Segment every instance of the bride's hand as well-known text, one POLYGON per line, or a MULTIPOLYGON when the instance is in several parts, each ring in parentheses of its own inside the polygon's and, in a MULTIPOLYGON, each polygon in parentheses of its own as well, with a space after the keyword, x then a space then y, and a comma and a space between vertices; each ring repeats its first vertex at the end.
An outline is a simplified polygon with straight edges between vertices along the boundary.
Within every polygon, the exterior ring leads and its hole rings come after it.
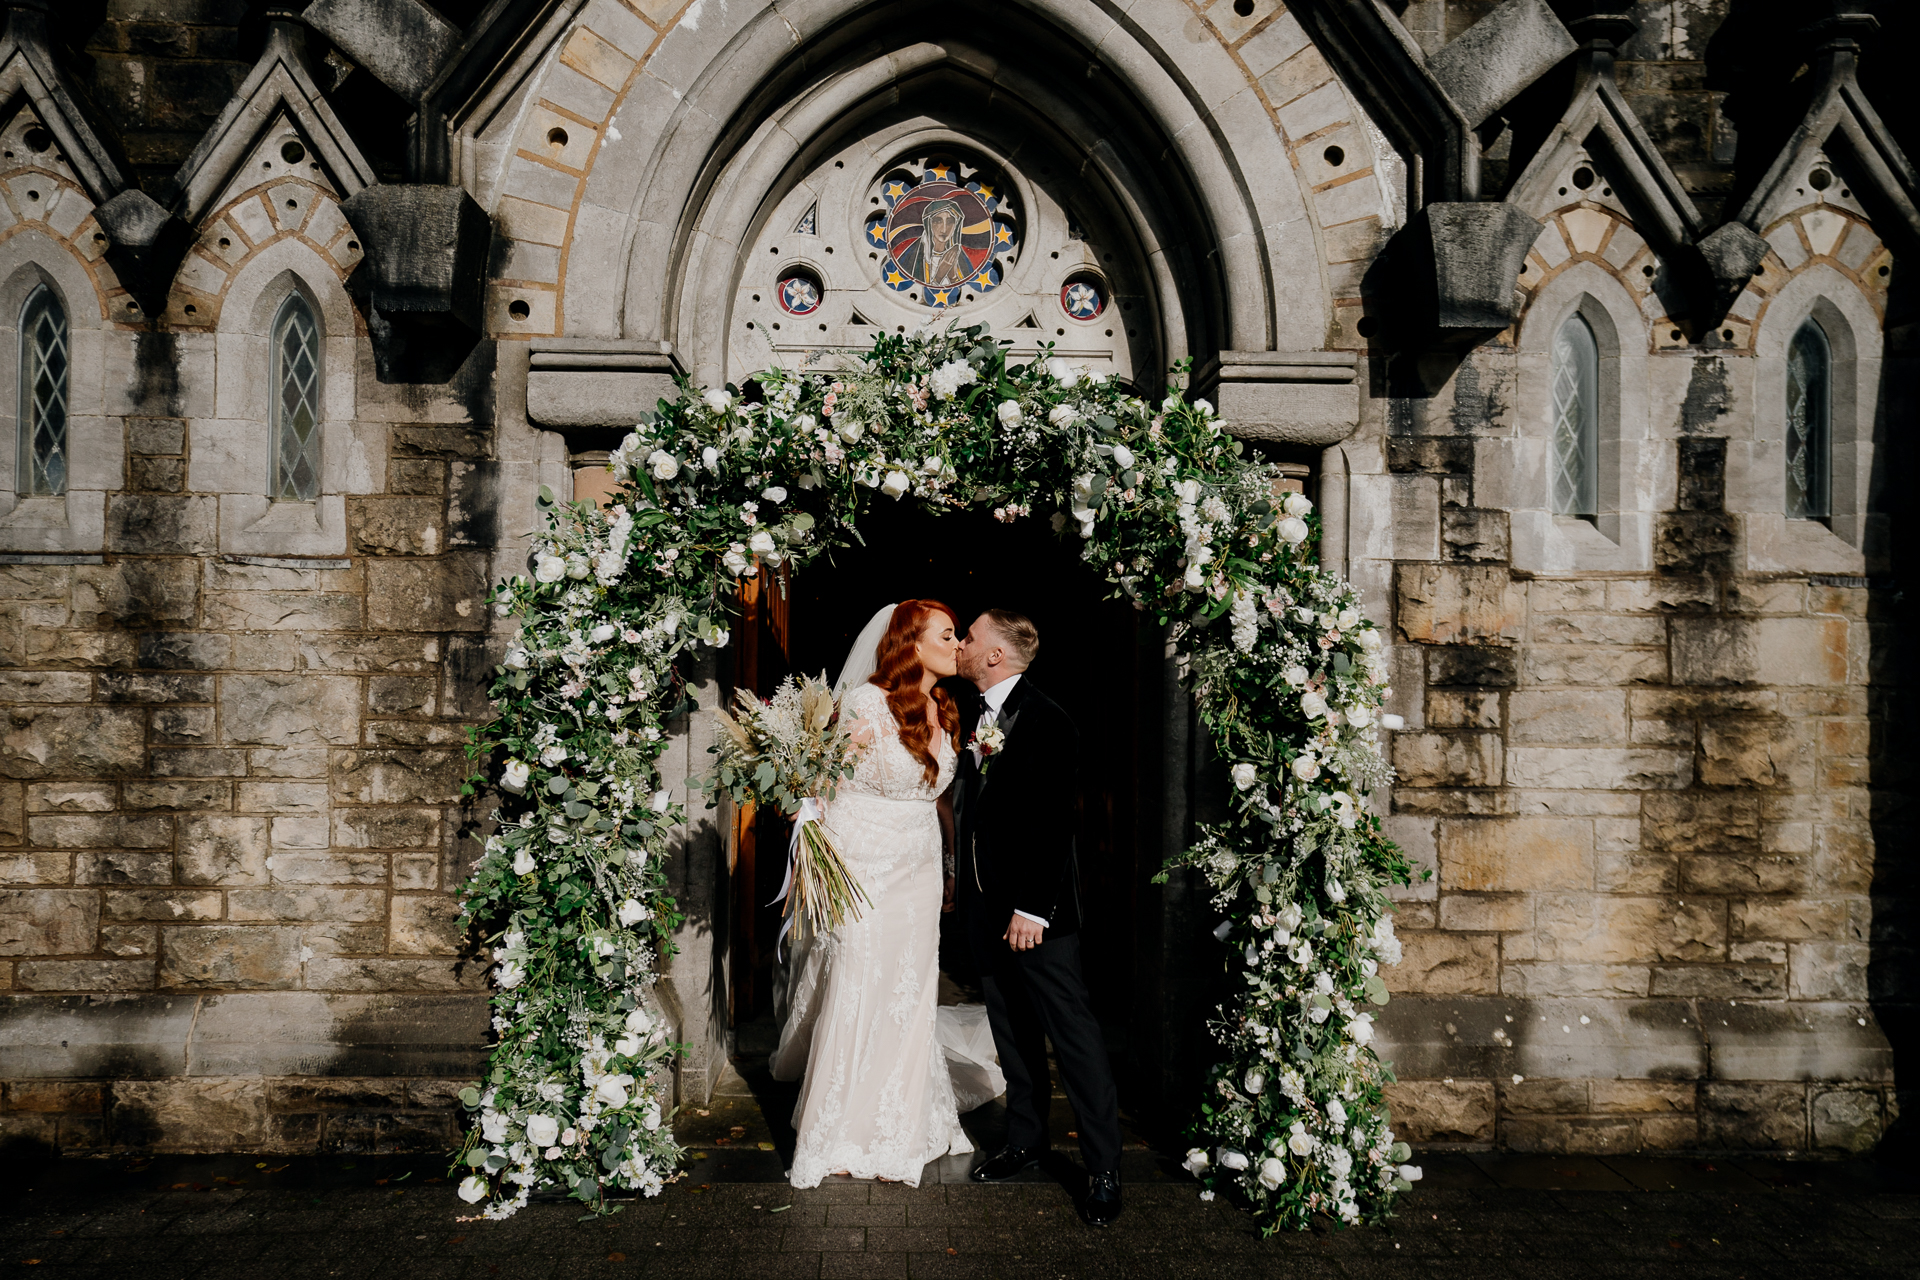
POLYGON ((956 909, 956 878, 950 874, 945 877, 941 909, 943 913, 949 913, 956 909))

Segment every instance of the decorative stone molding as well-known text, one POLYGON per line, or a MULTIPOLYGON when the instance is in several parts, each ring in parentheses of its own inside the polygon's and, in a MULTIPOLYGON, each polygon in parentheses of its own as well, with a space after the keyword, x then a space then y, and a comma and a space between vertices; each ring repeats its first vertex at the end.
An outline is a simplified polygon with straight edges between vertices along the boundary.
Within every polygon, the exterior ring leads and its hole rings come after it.
POLYGON ((460 31, 418 0, 317 0, 302 13, 304 23, 328 39, 372 75, 408 101, 417 103, 432 83, 441 65, 460 40, 460 31))
POLYGON ((1815 84, 1806 114, 1739 211, 1738 223, 1762 235, 1785 216, 1807 204, 1834 203, 1870 214, 1882 239, 1902 240, 1909 252, 1920 244, 1920 177, 1863 93, 1856 77, 1861 40, 1878 28, 1877 20, 1865 13, 1843 12, 1812 29, 1823 40, 1810 61, 1815 84), (1829 154, 1845 184, 1809 180, 1813 174, 1826 169, 1829 154))
POLYGON ((598 440, 607 433, 625 433, 642 412, 651 409, 657 400, 678 395, 674 377, 682 370, 669 342, 608 339, 539 339, 530 345, 527 418, 539 426, 559 429, 573 448, 605 448, 598 440))
POLYGON ((492 220, 461 186, 407 184, 367 186, 342 204, 342 212, 358 234, 366 255, 349 286, 366 308, 381 381, 446 381, 478 339, 484 323, 485 276, 492 220))
POLYGON ((1349 437, 1359 422, 1359 390, 1355 352, 1224 351, 1194 372, 1194 388, 1211 393, 1230 432, 1244 438, 1324 447, 1349 437))

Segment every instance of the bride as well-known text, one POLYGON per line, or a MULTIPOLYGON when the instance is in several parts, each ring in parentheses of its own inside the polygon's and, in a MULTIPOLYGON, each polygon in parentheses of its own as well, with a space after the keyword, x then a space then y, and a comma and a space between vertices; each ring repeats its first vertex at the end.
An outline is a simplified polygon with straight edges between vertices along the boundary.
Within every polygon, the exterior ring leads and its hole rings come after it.
POLYGON ((839 681, 842 723, 865 749, 828 808, 828 825, 872 904, 858 919, 796 950, 784 1026, 771 1066, 775 1079, 804 1079, 793 1119, 798 1139, 789 1181, 796 1187, 814 1187, 832 1173, 918 1184, 926 1162, 973 1149, 958 1120, 954 1085, 937 1035, 938 949, 946 853, 954 840, 948 790, 955 774, 958 709, 936 681, 957 671, 957 623, 947 605, 911 599, 881 610, 858 639, 839 681))

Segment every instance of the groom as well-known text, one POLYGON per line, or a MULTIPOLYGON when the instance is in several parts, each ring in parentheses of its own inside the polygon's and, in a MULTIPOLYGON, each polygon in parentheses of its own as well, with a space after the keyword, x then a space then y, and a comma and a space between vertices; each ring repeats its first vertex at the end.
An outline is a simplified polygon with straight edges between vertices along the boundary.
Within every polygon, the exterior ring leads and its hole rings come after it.
POLYGON ((1031 620, 1005 610, 989 609, 975 620, 959 651, 958 671, 981 695, 963 720, 958 780, 956 877, 959 908, 980 970, 994 1040, 1007 1084, 1008 1144, 970 1173, 975 1182, 1001 1181, 1036 1163, 1047 1148, 1051 1087, 1046 1049, 1052 1039, 1092 1185, 1079 1213, 1090 1225, 1106 1226, 1120 1214, 1118 1100, 1100 1028, 1091 1012, 1081 970, 1075 846, 1078 745, 1076 729, 1063 710, 1022 675, 1038 652, 1039 636, 1031 620))

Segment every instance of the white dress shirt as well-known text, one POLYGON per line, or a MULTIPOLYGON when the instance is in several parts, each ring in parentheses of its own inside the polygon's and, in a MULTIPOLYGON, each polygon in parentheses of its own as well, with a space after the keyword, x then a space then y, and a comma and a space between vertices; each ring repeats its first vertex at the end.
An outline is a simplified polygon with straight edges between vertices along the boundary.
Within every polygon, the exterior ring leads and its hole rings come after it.
MULTIPOLYGON (((984 706, 979 727, 984 727, 987 722, 998 719, 1004 705, 1014 688, 1022 678, 1022 674, 1016 673, 996 684, 982 693, 984 706)), ((1051 927, 1047 919, 1016 909, 1015 914, 1039 924, 1044 928, 1051 927)), ((982 757, 977 742, 970 747, 977 768, 981 763, 982 757)))

